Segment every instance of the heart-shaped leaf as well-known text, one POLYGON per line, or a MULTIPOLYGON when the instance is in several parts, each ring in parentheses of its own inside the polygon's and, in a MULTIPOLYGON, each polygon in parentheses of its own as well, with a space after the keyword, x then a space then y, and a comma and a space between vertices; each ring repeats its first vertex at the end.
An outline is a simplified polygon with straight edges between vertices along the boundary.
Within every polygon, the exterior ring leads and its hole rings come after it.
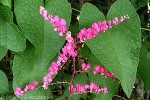
MULTIPOLYGON (((128 0, 117 0, 112 6, 108 13, 107 18, 109 20, 114 18, 115 17, 119 17, 127 14, 131 17, 118 25, 115 26, 111 29, 104 33, 100 33, 99 36, 98 36, 92 40, 90 40, 86 41, 87 46, 90 48, 93 53, 98 59, 102 64, 106 65, 109 70, 111 71, 120 79, 123 89, 128 97, 130 97, 136 74, 138 62, 139 60, 139 53, 141 45, 140 44, 141 35, 140 26, 140 22, 138 16, 136 12, 128 0)), ((80 22, 89 21, 88 23, 92 23, 96 21, 99 17, 99 21, 102 20, 103 20, 103 16, 94 16, 94 14, 86 13, 84 13, 88 11, 87 6, 90 4, 85 4, 82 9, 81 12, 80 16, 80 22), (94 19, 92 20, 86 20, 84 19, 94 19), (85 20, 84 21, 81 21, 81 20, 85 20)), ((80 25, 83 29, 83 27, 87 27, 87 23, 86 25, 80 23, 80 25)), ((94 11, 97 9, 93 10, 93 13, 97 14, 98 13, 94 11)), ((88 26, 91 26, 91 24, 88 24, 88 26)))

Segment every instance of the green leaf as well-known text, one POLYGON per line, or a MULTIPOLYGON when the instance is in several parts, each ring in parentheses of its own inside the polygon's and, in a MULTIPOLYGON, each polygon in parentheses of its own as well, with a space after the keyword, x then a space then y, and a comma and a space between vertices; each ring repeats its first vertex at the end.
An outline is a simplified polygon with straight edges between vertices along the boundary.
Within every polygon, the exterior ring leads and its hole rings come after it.
POLYGON ((75 85, 79 83, 85 85, 83 84, 87 84, 87 75, 84 73, 79 74, 75 75, 75 76, 73 80, 73 81, 74 86, 77 86, 75 85))
POLYGON ((64 95, 60 96, 61 97, 54 99, 57 100, 66 100, 68 98, 64 95))
MULTIPOLYGON (((43 0, 24 0, 26 1, 19 0, 15 0, 14 4, 15 8, 15 12, 17 21, 20 28, 22 32, 24 32, 27 38, 36 48, 37 63, 39 67, 45 66, 48 64, 51 59, 55 57, 55 56, 59 51, 62 46, 63 46, 65 39, 61 37, 59 37, 58 32, 56 32, 55 33, 54 28, 47 20, 46 22, 42 16, 41 16, 39 12, 40 6, 44 5, 43 2, 43 0), (22 8, 23 6, 23 10, 22 8)), ((49 0, 45 5, 46 10, 48 10, 48 13, 59 16, 67 21, 67 25, 69 28, 71 17, 71 7, 67 0, 49 0)))
POLYGON ((105 15, 104 17, 103 13, 100 12, 98 8, 97 8, 91 4, 89 3, 85 3, 87 4, 84 4, 81 11, 79 17, 80 15, 79 24, 80 29, 86 27, 87 28, 92 25, 93 21, 97 22, 100 21, 104 20, 105 19, 105 15), (89 12, 91 13, 86 13, 89 12))
POLYGON ((24 36, 19 30, 15 24, 13 22, 13 18, 12 14, 13 15, 9 7, 5 6, 0 3, 0 14, 1 12, 0 17, 0 45, 1 45, 8 49, 12 50, 16 52, 22 51, 24 50, 26 46, 25 44, 26 40, 24 36))
POLYGON ((2 46, 0 46, 0 60, 6 55, 7 51, 7 49, 2 46))
POLYGON ((22 52, 16 53, 16 54, 13 61, 13 77, 14 75, 13 83, 14 91, 17 86, 24 88, 25 86, 26 85, 33 82, 35 80, 37 80, 40 84, 43 77, 47 72, 47 67, 39 67, 36 62, 35 51, 36 50, 34 46, 30 44, 28 44, 26 50, 22 52))
MULTIPOLYGON (((103 65, 106 65, 108 69, 114 73, 119 79, 123 88, 124 91, 129 98, 132 91, 132 86, 133 86, 136 75, 137 67, 139 59, 139 53, 141 45, 140 43, 141 35, 140 26, 140 22, 138 16, 136 12, 128 0, 117 0, 112 6, 108 13, 107 18, 109 20, 114 18, 115 17, 120 17, 120 16, 128 14, 130 17, 130 19, 128 19, 118 25, 115 26, 111 29, 104 33, 102 33, 94 39, 86 41, 87 46, 90 48, 93 53, 103 65)), ((85 13, 85 11, 88 12, 84 8, 87 8, 83 6, 83 10, 81 10, 81 14, 84 11, 85 15, 80 16, 80 21, 85 18, 92 19, 91 23, 97 21, 98 17, 95 17, 95 19, 92 18, 95 16, 93 16, 89 13, 85 13), (92 17, 87 17, 90 16, 92 17)), ((103 16, 99 16, 100 21, 102 17, 103 20, 103 16)), ((82 25, 86 24, 84 22, 80 24, 82 25)), ((87 27, 87 25, 83 26, 81 27, 87 27)), ((88 24, 88 26, 91 26, 91 24, 88 24)), ((93 12, 95 11, 94 9, 93 12)))
POLYGON ((93 74, 93 70, 96 64, 97 66, 97 64, 101 65, 101 64, 98 60, 94 55, 90 54, 88 58, 89 63, 91 64, 91 68, 92 70, 88 73, 89 79, 90 82, 94 82, 100 86, 101 87, 105 87, 105 85, 108 89, 108 93, 106 94, 102 93, 98 94, 95 94, 96 98, 95 96, 94 100, 112 100, 112 96, 113 97, 115 93, 118 88, 118 84, 117 80, 115 80, 111 78, 107 78, 103 76, 97 74, 95 75, 93 74))
POLYGON ((142 79, 144 83, 145 89, 146 91, 150 90, 150 84, 149 86, 150 81, 150 77, 149 79, 150 73, 150 60, 148 59, 148 55, 150 55, 150 52, 148 50, 148 46, 144 43, 142 46, 140 53, 140 58, 138 68, 138 73, 142 79))
POLYGON ((8 81, 7 77, 4 72, 0 70, 0 94, 4 94, 8 92, 9 92, 9 88, 8 81))
MULTIPOLYGON (((30 44, 28 44, 27 47, 27 49, 23 52, 16 53, 15 58, 14 56, 13 67, 13 74, 14 78, 13 81, 13 85, 14 91, 16 87, 26 88, 25 87, 25 85, 32 83, 35 80, 37 80, 41 86, 41 81, 43 77, 47 72, 47 67, 39 67, 36 63, 35 50, 36 50, 34 46, 30 44)), ((45 94, 49 95, 50 91, 48 89, 48 91, 41 89, 36 90, 27 92, 27 94, 24 94, 23 98, 21 95, 20 99, 22 100, 26 100, 26 97, 29 100, 33 99, 35 100, 39 100, 40 97, 43 100, 43 99, 47 97, 46 96, 45 94)))
POLYGON ((89 55, 90 51, 90 50, 87 45, 83 45, 85 46, 81 48, 81 53, 83 57, 87 57, 89 55))
POLYGON ((12 1, 10 0, 0 0, 0 4, 1 3, 4 5, 8 6, 9 8, 13 7, 11 5, 12 1))
POLYGON ((80 94, 74 94, 71 96, 71 100, 80 100, 80 96, 81 98, 80 94))

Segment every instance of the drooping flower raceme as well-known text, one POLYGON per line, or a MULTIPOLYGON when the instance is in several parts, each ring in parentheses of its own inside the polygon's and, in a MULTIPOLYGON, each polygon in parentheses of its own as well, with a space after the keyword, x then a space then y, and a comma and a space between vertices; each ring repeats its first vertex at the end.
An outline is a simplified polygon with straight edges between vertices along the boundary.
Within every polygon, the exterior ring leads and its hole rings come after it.
POLYGON ((119 21, 119 18, 115 17, 113 20, 98 22, 96 24, 96 22, 91 25, 93 26, 87 29, 85 28, 81 29, 77 36, 79 38, 80 42, 83 42, 88 39, 92 39, 96 36, 101 32, 105 32, 106 31, 110 28, 112 28, 113 25, 117 25, 119 23, 123 22, 124 20, 129 18, 129 16, 127 15, 123 15, 125 16, 121 16, 119 21))
POLYGON ((63 36, 66 34, 64 33, 68 31, 66 24, 66 21, 64 19, 60 18, 58 17, 60 16, 53 16, 52 14, 48 14, 44 7, 42 6, 40 6, 40 13, 44 18, 46 20, 50 22, 50 25, 51 23, 54 27, 54 31, 59 31, 59 35, 62 36, 63 36))
POLYGON ((26 85, 26 87, 24 89, 23 91, 20 87, 17 87, 14 93, 16 96, 21 96, 25 93, 30 90, 34 90, 38 84, 39 83, 35 80, 34 82, 33 80, 33 83, 26 85))
POLYGON ((87 93, 88 92, 93 93, 97 93, 97 94, 101 92, 106 93, 108 93, 108 91, 106 87, 102 88, 98 87, 100 86, 96 84, 97 83, 91 82, 89 86, 88 84, 83 85, 79 83, 75 85, 77 86, 75 87, 74 88, 72 84, 71 88, 69 85, 69 89, 72 93, 76 94, 77 93, 87 93))
POLYGON ((106 77, 113 77, 115 75, 113 73, 108 71, 107 73, 106 71, 106 67, 105 66, 101 66, 97 65, 94 67, 93 74, 98 74, 102 75, 106 77))

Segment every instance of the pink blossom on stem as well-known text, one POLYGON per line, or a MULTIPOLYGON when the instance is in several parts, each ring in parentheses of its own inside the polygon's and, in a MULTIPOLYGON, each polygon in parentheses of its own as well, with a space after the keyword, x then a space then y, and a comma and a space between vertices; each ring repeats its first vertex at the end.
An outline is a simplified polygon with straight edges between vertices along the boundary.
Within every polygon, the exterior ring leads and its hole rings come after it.
POLYGON ((49 70, 48 68, 50 74, 57 74, 59 69, 58 70, 58 66, 57 62, 52 62, 50 68, 49 66, 49 70))
POLYGON ((104 93, 108 93, 108 91, 107 87, 105 87, 102 89, 104 93))
POLYGON ((113 77, 115 75, 111 72, 106 72, 106 66, 102 66, 104 67, 97 65, 94 67, 93 74, 98 74, 102 75, 106 77, 113 77))
POLYGON ((19 87, 17 87, 14 93, 16 96, 20 96, 23 95, 24 91, 19 87))
POLYGON ((42 15, 45 20, 49 20, 50 24, 52 24, 54 27, 54 31, 59 31, 59 35, 62 36, 66 35, 65 34, 65 32, 67 32, 68 28, 67 30, 66 21, 64 19, 60 18, 58 17, 60 16, 54 16, 50 14, 48 14, 44 7, 40 6, 40 10, 39 10, 41 15, 42 15))
POLYGON ((91 82, 89 86, 88 84, 83 85, 79 83, 75 85, 77 86, 75 87, 74 88, 72 84, 71 87, 69 85, 69 91, 71 91, 71 93, 84 93, 88 92, 93 93, 97 93, 97 94, 101 92, 108 93, 107 87, 101 88, 95 83, 93 82, 91 82))
POLYGON ((97 64, 94 68, 93 73, 94 74, 100 73, 100 69, 102 68, 98 65, 97 64))
POLYGON ((82 69, 83 70, 88 71, 90 68, 90 64, 87 64, 83 62, 81 65, 82 69))
POLYGON ((70 92, 75 93, 76 92, 76 88, 72 87, 74 86, 73 85, 69 86, 69 91, 72 91, 70 92))
POLYGON ((78 39, 79 37, 80 42, 83 42, 88 39, 92 39, 96 36, 101 32, 105 32, 106 31, 110 28, 112 28, 113 25, 117 25, 119 23, 123 22, 124 20, 129 18, 129 16, 128 15, 122 16, 121 16, 119 20, 118 17, 116 17, 112 20, 99 22, 96 23, 96 22, 93 23, 91 27, 87 29, 85 28, 81 29, 77 36, 78 39))
POLYGON ((111 72, 107 72, 106 75, 106 77, 113 77, 113 73, 111 72))
POLYGON ((34 90, 35 88, 38 84, 39 83, 35 80, 34 82, 33 80, 33 83, 26 85, 26 86, 23 91, 20 87, 17 87, 15 91, 14 92, 15 95, 17 96, 21 96, 22 95, 29 90, 34 90))

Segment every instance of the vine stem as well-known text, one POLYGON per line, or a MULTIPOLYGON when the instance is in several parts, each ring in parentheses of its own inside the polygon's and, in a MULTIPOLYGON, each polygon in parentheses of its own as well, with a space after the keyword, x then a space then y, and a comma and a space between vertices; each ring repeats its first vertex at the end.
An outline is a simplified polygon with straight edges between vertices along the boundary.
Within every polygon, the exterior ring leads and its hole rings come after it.
MULTIPOLYGON (((76 70, 75 69, 75 57, 73 57, 73 73, 69 83, 70 83, 70 87, 69 85, 70 89, 71 90, 72 83, 73 80, 75 75, 76 70)), ((68 96, 68 100, 70 100, 72 93, 70 90, 70 92, 68 96)))
MULTIPOLYGON (((72 76, 69 83, 70 83, 69 89, 70 87, 70 92, 68 96, 68 100, 70 100, 72 94, 71 90, 72 82, 74 78, 76 72, 75 65, 76 60, 75 57, 72 57, 73 61, 73 71, 72 76)), ((75 46, 76 44, 76 38, 75 40, 75 46)))
POLYGON ((74 8, 71 9, 73 10, 80 13, 80 10, 78 10, 74 8))
POLYGON ((150 31, 150 29, 142 28, 140 29, 150 31))
POLYGON ((123 97, 118 95, 114 95, 114 97, 122 98, 120 99, 122 100, 127 100, 127 99, 123 97))

